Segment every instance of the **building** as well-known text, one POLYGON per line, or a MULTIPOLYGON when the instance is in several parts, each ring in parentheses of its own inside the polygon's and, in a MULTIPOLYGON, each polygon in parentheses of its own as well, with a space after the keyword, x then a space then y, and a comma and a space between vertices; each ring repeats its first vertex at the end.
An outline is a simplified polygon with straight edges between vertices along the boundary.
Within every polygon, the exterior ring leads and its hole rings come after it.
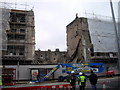
POLYGON ((117 60, 116 39, 114 28, 113 22, 112 22, 110 17, 94 17, 90 18, 80 17, 80 19, 77 15, 76 17, 71 23, 67 25, 67 54, 68 54, 70 59, 69 60, 68 62, 75 62, 73 63, 82 62, 97 62, 112 63, 116 63, 117 61, 117 60))
POLYGON ((109 70, 115 70, 115 71, 117 74, 119 70, 118 67, 118 54, 116 48, 116 41, 114 28, 113 21, 112 23, 111 18, 107 19, 103 18, 104 17, 100 18, 94 17, 96 18, 90 18, 80 17, 80 18, 76 16, 76 17, 71 23, 67 25, 67 56, 68 54, 70 59, 67 59, 67 62, 70 63, 103 63, 105 64, 104 69, 105 67, 105 72, 109 67, 109 70))
POLYGON ((24 64, 28 64, 32 63, 32 62, 34 59, 35 43, 35 31, 34 26, 35 28, 34 21, 34 12, 31 10, 23 10, 11 9, 1 8, 0 11, 1 11, 0 15, 1 13, 1 18, 3 18, 0 22, 2 22, 2 26, 1 31, 5 33, 3 38, 2 36, 2 38, 5 43, 6 44, 2 46, 6 46, 5 49, 2 50, 2 63, 3 65, 10 64, 19 64, 17 63, 24 64))
POLYGON ((80 19, 76 14, 76 17, 71 23, 67 25, 67 53, 70 59, 66 62, 71 63, 82 63, 89 62, 91 57, 91 53, 92 47, 91 39, 88 26, 87 18, 81 17, 80 19))
POLYGON ((68 52, 64 51, 59 51, 59 49, 54 50, 56 51, 51 51, 50 48, 48 51, 44 51, 38 50, 35 51, 35 57, 34 64, 55 64, 66 63, 67 58, 66 53, 68 52))
POLYGON ((117 63, 118 58, 117 55, 117 50, 116 43, 117 45, 116 39, 114 27, 114 25, 112 21, 112 18, 110 17, 103 17, 103 16, 101 17, 97 16, 99 17, 89 18, 88 19, 89 28, 91 39, 93 46, 94 53, 92 53, 91 58, 91 62, 100 62, 112 64, 115 63, 113 64, 117 63))
POLYGON ((95 63, 93 62, 100 63, 98 62, 107 63, 117 63, 117 53, 113 52, 95 52, 91 54, 91 62, 92 62, 95 63))

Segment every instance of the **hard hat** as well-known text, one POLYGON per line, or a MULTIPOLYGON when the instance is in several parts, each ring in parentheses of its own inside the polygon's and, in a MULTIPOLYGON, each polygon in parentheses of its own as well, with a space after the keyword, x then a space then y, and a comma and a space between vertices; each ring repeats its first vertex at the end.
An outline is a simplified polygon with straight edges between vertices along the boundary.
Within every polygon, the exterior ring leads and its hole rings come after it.
POLYGON ((74 73, 74 71, 71 71, 71 73, 74 73))
POLYGON ((82 72, 80 72, 79 75, 82 75, 82 72))

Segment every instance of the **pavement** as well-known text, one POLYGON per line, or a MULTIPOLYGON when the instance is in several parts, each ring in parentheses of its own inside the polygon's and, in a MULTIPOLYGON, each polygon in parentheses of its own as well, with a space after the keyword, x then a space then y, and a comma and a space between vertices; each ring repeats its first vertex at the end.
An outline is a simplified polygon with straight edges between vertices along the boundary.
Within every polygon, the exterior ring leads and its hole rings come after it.
MULTIPOLYGON (((97 86, 97 90, 120 90, 120 77, 110 77, 108 78, 102 78, 98 79, 98 82, 96 86, 97 86)), ((89 82, 88 80, 86 87, 87 85, 86 89, 87 88, 86 90, 92 90, 91 87, 90 83, 89 82)))

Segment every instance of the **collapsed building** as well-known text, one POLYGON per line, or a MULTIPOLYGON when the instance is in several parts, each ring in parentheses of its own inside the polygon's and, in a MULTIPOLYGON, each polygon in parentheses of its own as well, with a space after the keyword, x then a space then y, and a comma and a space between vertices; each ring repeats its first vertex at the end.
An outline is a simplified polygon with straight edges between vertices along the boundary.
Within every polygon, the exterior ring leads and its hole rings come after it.
POLYGON ((77 14, 76 17, 71 23, 67 25, 67 53, 70 59, 67 61, 65 62, 70 63, 82 63, 89 62, 91 55, 92 46, 89 30, 88 25, 87 18, 81 17, 82 18, 78 18, 77 14))
POLYGON ((58 49, 54 50, 56 51, 51 51, 49 48, 48 51, 35 50, 35 58, 34 63, 37 64, 56 64, 67 63, 65 62, 67 58, 67 55, 66 57, 67 53, 66 55, 67 52, 65 51, 61 51, 58 49))
POLYGON ((69 63, 85 63, 90 62, 97 63, 95 62, 99 63, 100 62, 109 64, 106 66, 111 66, 111 62, 112 64, 112 66, 115 67, 118 59, 117 55, 116 44, 115 33, 113 23, 111 20, 111 18, 103 17, 100 18, 99 16, 97 17, 89 18, 91 17, 80 17, 76 16, 76 17, 71 23, 67 25, 67 55, 68 55, 70 59, 66 61, 69 63))

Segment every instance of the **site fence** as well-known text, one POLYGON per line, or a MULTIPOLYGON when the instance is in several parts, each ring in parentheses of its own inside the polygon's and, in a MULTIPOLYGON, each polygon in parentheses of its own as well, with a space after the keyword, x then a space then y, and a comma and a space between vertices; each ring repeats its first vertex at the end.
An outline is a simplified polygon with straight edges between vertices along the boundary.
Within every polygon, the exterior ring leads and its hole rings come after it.
POLYGON ((56 85, 42 86, 36 86, 22 87, 16 87, 6 88, 2 88, 2 90, 70 90, 71 87, 70 84, 66 84, 62 85, 56 85))

